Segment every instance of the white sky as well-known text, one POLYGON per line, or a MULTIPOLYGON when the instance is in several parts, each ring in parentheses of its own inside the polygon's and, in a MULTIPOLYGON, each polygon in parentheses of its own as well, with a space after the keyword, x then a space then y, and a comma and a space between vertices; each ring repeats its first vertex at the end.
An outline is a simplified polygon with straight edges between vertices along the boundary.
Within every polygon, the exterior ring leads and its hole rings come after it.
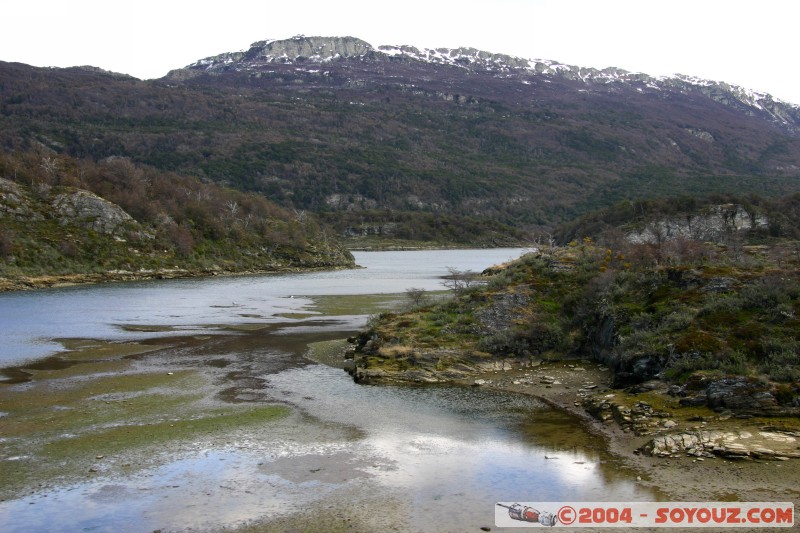
POLYGON ((37 66, 91 65, 145 79, 162 77, 170 70, 219 53, 247 49, 252 42, 272 38, 287 38, 297 34, 360 37, 375 46, 386 44, 408 44, 428 48, 466 46, 533 59, 553 59, 564 63, 600 68, 610 66, 657 75, 680 73, 736 84, 800 104, 800 76, 797 61, 796 25, 800 17, 800 3, 793 0, 582 0, 450 0, 445 2, 412 0, 379 1, 260 0, 188 1, 156 0, 119 1, 107 0, 16 0, 4 2, 2 9, 4 22, 0 37, 0 60, 21 62, 37 66))

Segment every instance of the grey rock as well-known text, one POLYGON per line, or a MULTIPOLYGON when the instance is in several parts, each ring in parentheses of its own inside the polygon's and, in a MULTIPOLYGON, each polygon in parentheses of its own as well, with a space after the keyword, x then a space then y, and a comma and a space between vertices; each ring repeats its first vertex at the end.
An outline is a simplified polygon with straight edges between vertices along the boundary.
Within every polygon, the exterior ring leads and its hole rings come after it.
POLYGON ((743 206, 734 204, 721 204, 707 208, 705 212, 667 218, 651 222, 643 228, 629 232, 627 238, 634 243, 645 243, 656 244, 680 237, 700 241, 721 241, 727 236, 741 231, 766 228, 769 224, 767 218, 757 213, 747 211, 743 206))
POLYGON ((712 408, 722 407, 736 411, 763 411, 778 408, 777 402, 773 395, 765 389, 766 385, 749 380, 743 377, 725 378, 714 381, 707 386, 706 391, 708 405, 712 408))
POLYGON ((32 208, 33 202, 28 193, 16 183, 6 179, 0 178, 0 217, 9 217, 18 220, 34 220, 44 218, 32 208))
POLYGON ((745 430, 727 431, 704 430, 692 432, 674 433, 655 437, 638 450, 645 454, 658 457, 666 457, 678 454, 686 454, 697 457, 706 457, 721 456, 730 458, 775 457, 800 458, 800 452, 797 447, 797 436, 790 432, 764 430, 753 433, 745 430))
POLYGON ((134 219, 120 207, 90 192, 83 190, 75 190, 77 191, 55 195, 51 203, 55 214, 61 224, 77 223, 100 233, 109 234, 118 233, 126 223, 133 223, 134 219))

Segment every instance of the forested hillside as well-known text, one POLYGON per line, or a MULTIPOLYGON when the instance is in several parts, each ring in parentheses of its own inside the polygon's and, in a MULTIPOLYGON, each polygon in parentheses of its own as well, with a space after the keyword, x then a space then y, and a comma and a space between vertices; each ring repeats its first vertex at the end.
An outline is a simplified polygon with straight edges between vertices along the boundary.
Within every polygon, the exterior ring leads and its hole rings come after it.
POLYGON ((48 276, 90 275, 87 280, 126 279, 251 271, 275 271, 300 268, 353 266, 352 257, 306 213, 288 211, 258 195, 201 183, 196 179, 135 164, 124 158, 111 158, 98 162, 43 152, 0 153, 0 277, 9 288, 25 288, 24 278, 48 276))
POLYGON ((523 66, 513 58, 466 50, 441 52, 438 63, 409 48, 381 52, 352 40, 297 39, 256 45, 246 53, 224 54, 175 71, 162 80, 146 81, 89 68, 45 69, 0 62, 0 141, 6 150, 25 152, 46 150, 53 154, 100 161, 112 157, 262 195, 287 209, 320 213, 340 236, 363 236, 379 230, 392 238, 491 243, 513 227, 525 231, 547 229, 584 213, 622 201, 679 194, 694 195, 755 192, 778 195, 799 191, 800 145, 797 108, 762 97, 756 100, 726 85, 675 80, 664 81, 616 70, 593 71, 560 65, 523 66), (430 214, 469 228, 473 238, 430 225, 430 214), (327 57, 298 55, 309 42, 328 51, 327 57))
MULTIPOLYGON (((634 395, 658 389, 664 395, 657 401, 689 408, 703 406, 748 416, 796 416, 800 411, 800 337, 800 246, 797 240, 781 239, 747 227, 721 233, 724 243, 677 236, 656 240, 621 239, 600 245, 587 236, 560 247, 542 246, 512 263, 487 270, 482 277, 459 271, 445 284, 453 289, 453 297, 445 302, 416 293, 407 310, 377 316, 357 339, 350 370, 357 380, 368 382, 412 382, 467 381, 484 371, 507 369, 578 359, 598 361, 612 370, 614 388, 625 388, 634 395)), ((682 213, 706 218, 705 205, 693 212, 682 213)), ((796 204, 797 197, 778 200, 774 205, 796 204)), ((768 218, 778 213, 765 209, 758 215, 768 218)), ((593 408, 609 404, 599 395, 593 408)), ((653 212, 648 222, 656 223, 662 214, 653 212)))

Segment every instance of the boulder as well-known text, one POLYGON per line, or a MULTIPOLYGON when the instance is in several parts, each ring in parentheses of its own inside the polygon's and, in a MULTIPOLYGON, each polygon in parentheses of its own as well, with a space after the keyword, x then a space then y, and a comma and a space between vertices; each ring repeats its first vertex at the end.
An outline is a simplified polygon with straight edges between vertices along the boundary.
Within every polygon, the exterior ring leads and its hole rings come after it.
POLYGON ((797 446, 800 435, 796 432, 777 430, 770 427, 754 432, 742 430, 734 431, 722 431, 708 430, 667 434, 655 437, 638 450, 648 456, 665 457, 685 454, 698 457, 708 457, 719 456, 731 458, 800 458, 800 452, 797 446))
POLYGON ((135 220, 119 206, 85 190, 76 190, 71 192, 56 195, 51 202, 55 215, 63 225, 74 223, 101 233, 108 234, 119 233, 123 226, 135 220))

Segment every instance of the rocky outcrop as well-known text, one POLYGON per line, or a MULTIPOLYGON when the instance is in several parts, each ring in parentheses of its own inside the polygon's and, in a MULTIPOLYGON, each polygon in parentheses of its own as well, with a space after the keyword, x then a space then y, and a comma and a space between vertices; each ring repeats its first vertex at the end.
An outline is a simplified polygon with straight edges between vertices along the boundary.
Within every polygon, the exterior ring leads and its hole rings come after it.
POLYGON ((679 403, 684 406, 702 406, 706 405, 716 410, 728 410, 757 415, 784 414, 793 414, 797 409, 790 405, 779 406, 771 384, 756 379, 739 376, 714 379, 694 379, 685 385, 671 387, 669 393, 673 396, 680 398, 679 403))
POLYGON ((28 193, 22 189, 19 185, 12 181, 6 179, 0 178, 0 217, 7 217, 19 220, 34 220, 43 219, 42 215, 36 212, 32 206, 32 201, 28 193))
POLYGON ((609 394, 601 396, 584 394, 581 402, 586 411, 596 419, 605 422, 612 420, 625 430, 630 431, 639 436, 651 434, 666 428, 674 427, 675 423, 671 418, 672 413, 655 410, 650 404, 644 401, 638 401, 630 407, 625 402, 621 402, 616 399, 616 394, 609 394))
POLYGON ((6 217, 20 221, 42 220, 46 218, 56 218, 61 225, 75 224, 105 234, 117 234, 126 226, 136 225, 135 220, 119 206, 85 190, 79 189, 71 189, 66 192, 57 192, 54 196, 49 187, 35 197, 28 188, 6 179, 0 178, 0 217, 6 217))
POLYGON ((667 457, 686 455, 703 458, 718 456, 736 459, 761 458, 781 459, 786 458, 800 458, 800 432, 790 431, 767 427, 756 431, 738 430, 701 430, 668 434, 656 437, 640 448, 640 452, 650 456, 667 457))
POLYGON ((101 233, 108 234, 118 233, 125 225, 134 222, 133 218, 120 207, 90 192, 83 190, 74 190, 76 191, 56 195, 51 202, 55 215, 63 225, 74 223, 101 233))
POLYGON ((697 241, 705 241, 722 242, 739 232, 744 231, 767 228, 769 224, 767 218, 762 215, 748 211, 742 205, 728 204, 722 204, 710 208, 705 212, 688 214, 678 217, 666 218, 651 222, 641 229, 628 232, 627 238, 631 242, 657 244, 680 237, 697 241))
POLYGON ((357 237, 380 236, 383 237, 392 237, 397 233, 398 227, 397 223, 388 222, 383 224, 371 224, 365 223, 358 226, 351 226, 346 228, 343 232, 343 236, 348 238, 357 237))
POLYGON ((346 367, 347 372, 359 383, 443 383, 469 380, 478 373, 528 367, 535 363, 532 359, 524 357, 512 357, 500 358, 487 353, 473 350, 447 349, 440 348, 430 349, 398 345, 385 345, 377 338, 371 338, 365 342, 361 340, 356 347, 347 357, 351 359, 346 367))
MULTIPOLYGON (((316 37, 296 36, 290 39, 276 40, 266 40, 253 43, 247 51, 226 53, 203 59, 186 68, 191 69, 211 69, 244 63, 254 65, 266 63, 291 63, 302 60, 321 61, 329 61, 334 59, 360 57, 374 51, 373 47, 363 40, 352 37, 316 37)), ((175 71, 170 77, 182 75, 179 71, 175 71)))

